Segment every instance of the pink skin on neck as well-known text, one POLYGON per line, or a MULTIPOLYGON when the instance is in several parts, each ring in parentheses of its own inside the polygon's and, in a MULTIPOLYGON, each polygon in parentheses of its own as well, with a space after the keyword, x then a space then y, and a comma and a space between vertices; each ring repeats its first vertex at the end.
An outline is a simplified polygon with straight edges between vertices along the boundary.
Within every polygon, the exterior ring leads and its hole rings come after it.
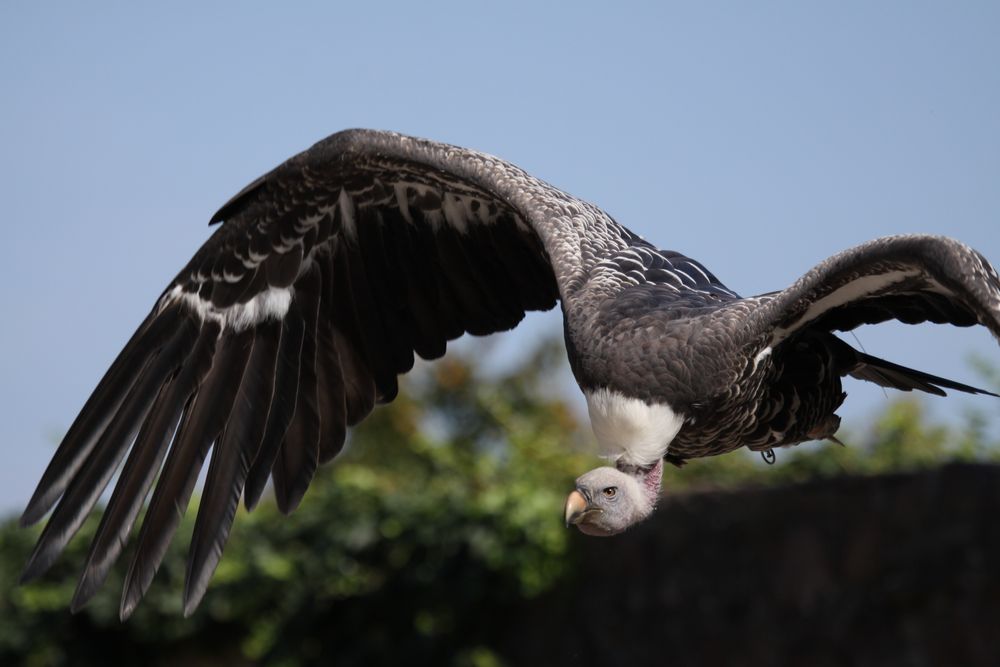
POLYGON ((639 471, 638 478, 650 501, 651 505, 655 506, 660 496, 663 468, 663 459, 659 459, 654 466, 647 471, 639 471))
POLYGON ((647 468, 627 465, 617 464, 619 470, 634 477, 640 484, 650 504, 650 507, 655 507, 660 496, 663 468, 663 459, 659 459, 653 466, 647 468))

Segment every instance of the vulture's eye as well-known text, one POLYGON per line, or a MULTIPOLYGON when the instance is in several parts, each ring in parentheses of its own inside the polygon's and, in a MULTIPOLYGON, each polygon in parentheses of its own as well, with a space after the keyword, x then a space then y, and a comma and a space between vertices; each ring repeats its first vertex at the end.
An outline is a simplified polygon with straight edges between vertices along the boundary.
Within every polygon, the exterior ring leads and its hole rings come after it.
POLYGON ((609 499, 613 498, 617 495, 617 491, 618 491, 617 487, 611 486, 612 487, 607 487, 602 490, 603 495, 609 499))

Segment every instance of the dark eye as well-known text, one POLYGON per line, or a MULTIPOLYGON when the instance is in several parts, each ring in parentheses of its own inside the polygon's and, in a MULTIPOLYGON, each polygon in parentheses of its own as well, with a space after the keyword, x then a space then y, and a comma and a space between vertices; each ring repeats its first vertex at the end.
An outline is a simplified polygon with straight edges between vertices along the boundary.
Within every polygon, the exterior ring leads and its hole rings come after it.
POLYGON ((611 486, 603 489, 602 488, 602 492, 604 496, 610 499, 614 498, 617 494, 618 490, 617 487, 611 486))

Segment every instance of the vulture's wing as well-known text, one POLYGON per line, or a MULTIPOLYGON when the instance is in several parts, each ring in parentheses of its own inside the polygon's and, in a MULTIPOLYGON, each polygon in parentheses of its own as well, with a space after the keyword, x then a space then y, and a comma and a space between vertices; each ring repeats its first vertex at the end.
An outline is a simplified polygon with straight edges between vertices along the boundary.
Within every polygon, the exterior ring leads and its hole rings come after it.
POLYGON ((526 311, 552 308, 560 296, 568 300, 588 281, 588 271, 607 249, 626 248, 632 236, 593 206, 574 199, 496 158, 455 147, 382 132, 355 130, 334 134, 250 184, 211 219, 223 223, 169 286, 94 391, 54 455, 21 519, 24 526, 38 521, 55 505, 23 574, 24 581, 45 572, 78 529, 125 456, 129 454, 101 522, 73 602, 77 609, 93 595, 115 562, 157 477, 125 584, 120 615, 127 618, 147 590, 188 503, 201 466, 211 447, 212 457, 190 549, 185 592, 185 613, 195 609, 219 560, 241 493, 249 509, 256 504, 270 475, 280 509, 290 511, 299 503, 318 465, 340 452, 347 428, 360 422, 378 402, 390 402, 397 393, 397 375, 411 369, 415 352, 427 359, 443 355, 447 341, 466 333, 483 334, 514 328, 526 311))
POLYGON ((832 331, 847 331, 863 324, 873 324, 893 319, 910 324, 929 322, 966 326, 982 324, 1000 341, 1000 280, 996 271, 982 255, 968 246, 949 238, 921 235, 908 235, 881 238, 839 253, 819 264, 787 289, 750 299, 755 307, 744 316, 741 331, 746 340, 762 340, 766 349, 776 347, 805 327, 832 331))
POLYGON ((705 306, 738 299, 738 295, 727 287, 701 263, 676 251, 658 249, 639 237, 632 235, 627 248, 611 251, 590 270, 591 280, 588 284, 590 290, 606 290, 610 284, 617 284, 619 291, 615 296, 620 299, 626 292, 653 285, 657 295, 656 301, 659 308, 705 306))

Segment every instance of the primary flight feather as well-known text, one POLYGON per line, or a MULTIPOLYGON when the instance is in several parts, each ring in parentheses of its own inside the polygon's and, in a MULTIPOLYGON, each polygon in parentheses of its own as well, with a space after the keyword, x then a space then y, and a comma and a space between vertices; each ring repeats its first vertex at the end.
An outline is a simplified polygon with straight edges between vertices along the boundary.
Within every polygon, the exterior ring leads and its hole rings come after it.
POLYGON ((278 507, 288 513, 300 503, 318 465, 338 455, 348 430, 398 393, 397 377, 411 369, 415 353, 428 360, 442 356, 448 342, 466 333, 482 335, 514 328, 528 310, 562 309, 569 362, 586 400, 600 449, 615 464, 582 474, 565 504, 566 521, 593 535, 614 535, 650 515, 659 494, 662 465, 747 447, 758 451, 835 436, 844 375, 907 391, 990 393, 858 352, 831 333, 888 320, 986 326, 1000 341, 1000 278, 982 255, 955 240, 927 235, 882 238, 832 256, 783 291, 742 299, 691 257, 651 246, 596 207, 544 183, 503 160, 474 151, 388 132, 351 130, 332 135, 248 185, 210 219, 221 225, 169 285, 101 381, 64 437, 21 518, 26 526, 51 513, 22 576, 30 581, 48 569, 88 515, 117 469, 121 473, 98 529, 71 607, 78 609, 96 592, 119 556, 144 504, 149 503, 125 583, 120 616, 129 617, 150 585, 183 513, 209 450, 212 454, 189 553, 184 599, 185 614, 195 609, 222 554, 240 497, 252 509, 271 478, 278 507))

